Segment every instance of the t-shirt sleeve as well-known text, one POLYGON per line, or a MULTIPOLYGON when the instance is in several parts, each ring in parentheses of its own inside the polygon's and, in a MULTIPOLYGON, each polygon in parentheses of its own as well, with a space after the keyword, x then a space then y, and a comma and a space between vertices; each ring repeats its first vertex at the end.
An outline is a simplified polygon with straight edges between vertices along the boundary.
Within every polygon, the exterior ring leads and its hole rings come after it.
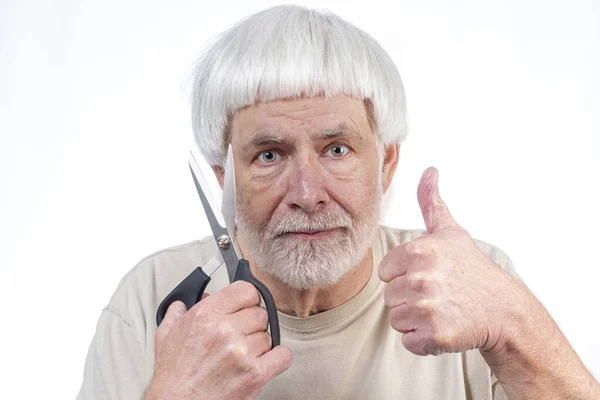
POLYGON ((83 381, 77 400, 124 399, 141 399, 145 391, 144 372, 145 359, 142 347, 135 335, 133 328, 118 314, 108 307, 103 310, 98 322, 95 335, 90 346, 85 363, 83 381))
POLYGON ((492 399, 495 400, 509 400, 507 395, 497 379, 493 374, 492 377, 492 399))

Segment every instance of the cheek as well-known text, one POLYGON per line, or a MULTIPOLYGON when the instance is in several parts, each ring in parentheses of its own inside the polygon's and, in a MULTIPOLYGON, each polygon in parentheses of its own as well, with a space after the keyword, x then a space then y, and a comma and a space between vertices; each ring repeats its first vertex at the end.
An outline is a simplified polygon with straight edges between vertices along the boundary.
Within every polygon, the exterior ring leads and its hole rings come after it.
POLYGON ((336 166, 335 170, 329 169, 330 174, 327 180, 330 193, 333 199, 341 205, 345 209, 355 214, 360 214, 366 212, 371 209, 368 205, 374 201, 378 201, 377 188, 380 184, 377 171, 377 165, 365 162, 352 166, 336 166))
POLYGON ((249 174, 244 176, 236 176, 236 200, 238 209, 244 213, 245 218, 249 220, 254 225, 261 225, 267 222, 281 203, 285 194, 286 182, 281 176, 273 177, 266 179, 249 174))

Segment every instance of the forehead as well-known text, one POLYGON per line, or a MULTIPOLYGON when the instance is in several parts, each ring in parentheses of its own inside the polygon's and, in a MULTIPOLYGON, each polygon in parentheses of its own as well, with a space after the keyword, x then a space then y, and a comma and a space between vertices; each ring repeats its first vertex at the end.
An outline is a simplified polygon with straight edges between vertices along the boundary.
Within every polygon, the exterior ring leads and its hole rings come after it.
POLYGON ((281 134, 292 133, 296 134, 303 130, 310 134, 315 130, 332 129, 339 126, 345 126, 360 133, 366 134, 370 129, 369 120, 364 101, 345 96, 325 97, 318 97, 282 100, 264 103, 258 103, 244 108, 238 111, 232 120, 231 129, 232 139, 240 139, 244 141, 251 138, 255 133, 267 131, 281 134))

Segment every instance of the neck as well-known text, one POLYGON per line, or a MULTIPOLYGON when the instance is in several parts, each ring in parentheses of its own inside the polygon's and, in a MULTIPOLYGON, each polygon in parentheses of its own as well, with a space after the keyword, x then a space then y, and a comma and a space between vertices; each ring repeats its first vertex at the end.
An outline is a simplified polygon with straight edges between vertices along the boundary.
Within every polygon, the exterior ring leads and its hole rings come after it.
POLYGON ((372 263, 372 249, 369 249, 366 255, 351 271, 344 275, 340 281, 334 285, 323 288, 319 288, 304 290, 298 290, 291 288, 279 280, 265 273, 254 265, 254 263, 249 259, 252 271, 256 278, 263 282, 269 289, 273 295, 278 310, 283 313, 289 315, 304 318, 325 311, 332 309, 348 301, 358 294, 366 284, 370 278, 373 266, 372 263))

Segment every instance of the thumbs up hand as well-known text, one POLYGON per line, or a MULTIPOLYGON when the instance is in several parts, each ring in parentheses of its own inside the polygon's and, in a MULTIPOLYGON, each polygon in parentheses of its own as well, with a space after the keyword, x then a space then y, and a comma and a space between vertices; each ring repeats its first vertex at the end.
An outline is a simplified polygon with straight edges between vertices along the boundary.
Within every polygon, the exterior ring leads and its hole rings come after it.
POLYGON ((403 343, 406 349, 418 355, 433 355, 477 349, 492 351, 503 343, 509 329, 501 324, 525 306, 518 300, 525 298, 522 287, 494 263, 478 246, 466 231, 456 223, 439 194, 437 169, 430 167, 423 173, 418 189, 418 199, 428 234, 402 244, 389 251, 379 265, 379 278, 388 283, 385 292, 385 304, 390 310, 390 322, 392 327, 403 334, 403 343))

